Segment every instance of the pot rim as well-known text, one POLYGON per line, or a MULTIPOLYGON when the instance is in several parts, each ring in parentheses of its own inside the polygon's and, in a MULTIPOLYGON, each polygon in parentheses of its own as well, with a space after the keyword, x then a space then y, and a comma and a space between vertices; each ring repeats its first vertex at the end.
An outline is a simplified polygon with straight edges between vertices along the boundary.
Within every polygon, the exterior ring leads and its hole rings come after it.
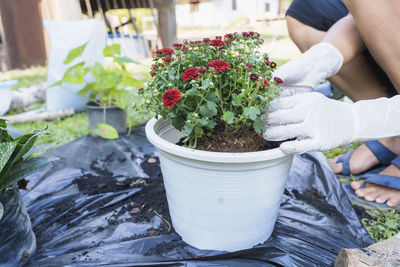
POLYGON ((109 109, 114 109, 125 110, 123 109, 122 109, 114 105, 110 106, 100 106, 90 105, 88 102, 86 105, 87 108, 92 109, 98 110, 109 109))
POLYGON ((156 134, 154 130, 154 127, 158 120, 164 120, 161 118, 159 119, 153 118, 147 122, 145 129, 146 135, 149 141, 155 146, 159 149, 168 153, 174 154, 178 156, 191 159, 211 162, 230 163, 258 162, 281 158, 290 157, 290 155, 285 154, 278 148, 268 150, 253 152, 239 152, 235 153, 225 152, 215 152, 192 149, 177 145, 167 141, 156 134))

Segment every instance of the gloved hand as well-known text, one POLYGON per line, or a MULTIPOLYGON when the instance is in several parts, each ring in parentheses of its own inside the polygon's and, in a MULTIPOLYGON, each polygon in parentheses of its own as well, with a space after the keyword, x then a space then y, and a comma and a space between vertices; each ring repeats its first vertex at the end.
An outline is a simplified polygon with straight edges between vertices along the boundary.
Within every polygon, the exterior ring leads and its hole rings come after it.
POLYGON ((299 93, 309 92, 319 84, 324 79, 331 77, 339 71, 343 63, 343 57, 339 50, 329 43, 322 42, 313 46, 299 57, 281 66, 274 72, 274 76, 280 78, 284 81, 281 85, 282 91, 281 96, 287 96, 299 93))
POLYGON ((400 135, 400 95, 390 98, 382 98, 371 100, 360 101, 354 104, 332 100, 318 93, 309 93, 279 98, 273 101, 266 121, 267 125, 267 129, 264 135, 265 139, 273 141, 280 141, 293 138, 299 139, 282 143, 280 147, 284 153, 302 153, 312 151, 320 151, 329 150, 348 143, 359 142, 400 135))

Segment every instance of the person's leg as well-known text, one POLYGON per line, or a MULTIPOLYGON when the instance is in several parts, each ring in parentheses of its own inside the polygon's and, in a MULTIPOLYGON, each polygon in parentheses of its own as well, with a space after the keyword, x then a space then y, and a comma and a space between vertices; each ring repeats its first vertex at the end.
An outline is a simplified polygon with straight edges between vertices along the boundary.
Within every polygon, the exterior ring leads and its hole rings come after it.
MULTIPOLYGON (((395 0, 380 1, 368 0, 345 0, 345 3, 357 24, 357 27, 363 39, 365 44, 375 59, 387 74, 397 90, 400 94, 400 37, 397 33, 400 23, 400 19, 398 15, 400 12, 400 2, 395 0), (378 20, 370 18, 379 18, 378 20)), ((370 201, 375 201, 379 203, 385 203, 389 206, 395 206, 400 204, 400 191, 369 183, 364 188, 360 188, 363 181, 352 182, 352 186, 358 196, 370 201)), ((379 174, 394 176, 400 178, 400 169, 394 165, 391 165, 379 174)), ((391 139, 395 147, 400 145, 400 137, 396 137, 391 139)))
MULTIPOLYGON (((329 79, 329 80, 336 88, 340 90, 354 101, 365 99, 371 99, 388 96, 385 86, 382 84, 367 60, 361 53, 359 56, 352 61, 344 65, 340 71, 334 76, 329 79)), ((288 29, 290 37, 302 52, 306 51, 312 46, 318 43, 323 39, 325 32, 316 29, 303 23, 289 15, 286 18, 288 29)))
POLYGON ((366 46, 380 66, 387 74, 397 90, 400 94, 400 37, 398 33, 400 25, 400 1, 396 0, 374 1, 376 0, 344 0, 345 4, 356 22, 357 27, 366 46))
MULTIPOLYGON (((364 55, 360 55, 356 58, 342 67, 338 74, 329 79, 332 84, 350 98, 355 101, 363 99, 373 99, 381 97, 387 97, 388 93, 368 61, 364 55)), ((288 15, 286 19, 290 37, 302 52, 308 50, 309 48, 323 39, 325 32, 311 27, 288 15)), ((353 174, 361 173, 377 165, 379 162, 372 152, 364 144, 357 148, 350 159, 349 165, 353 174)), ((387 147, 393 150, 393 153, 400 154, 400 148, 395 147, 392 138, 378 140, 387 147)), ((337 160, 342 156, 340 155, 330 160, 333 171, 338 174, 342 172, 342 163, 337 163, 337 160)))

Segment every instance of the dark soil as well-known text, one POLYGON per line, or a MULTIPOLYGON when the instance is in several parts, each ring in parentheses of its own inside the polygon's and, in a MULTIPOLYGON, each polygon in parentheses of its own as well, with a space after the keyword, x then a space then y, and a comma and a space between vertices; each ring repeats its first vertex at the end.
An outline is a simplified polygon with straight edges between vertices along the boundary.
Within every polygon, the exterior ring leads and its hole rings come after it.
POLYGON ((372 219, 372 217, 367 213, 365 208, 359 205, 353 205, 353 208, 355 211, 359 220, 361 221, 363 218, 372 219))
MULTIPOLYGON (((112 173, 98 166, 107 166, 107 161, 111 160, 113 156, 106 157, 104 160, 97 160, 92 162, 90 167, 93 172, 89 173, 82 171, 82 175, 73 180, 72 184, 75 184, 81 192, 88 196, 92 196, 103 194, 104 196, 97 198, 97 201, 90 197, 85 199, 81 197, 76 203, 74 199, 64 199, 58 202, 54 202, 50 208, 52 213, 62 215, 52 219, 50 224, 56 223, 64 225, 68 228, 74 227, 78 225, 89 216, 89 217, 112 212, 111 216, 105 219, 107 223, 107 227, 99 227, 96 231, 103 231, 109 228, 124 222, 129 222, 140 223, 148 222, 155 216, 162 218, 162 223, 160 227, 156 229, 150 229, 146 234, 133 236, 128 239, 136 239, 144 237, 161 235, 170 233, 174 231, 172 225, 170 217, 163 183, 159 166, 159 162, 158 158, 154 158, 149 155, 144 155, 144 161, 141 165, 144 171, 149 175, 150 179, 145 179, 138 177, 134 177, 122 179, 119 177, 114 177, 112 173), (107 205, 121 194, 139 189, 140 190, 130 196, 122 199, 111 205, 107 205), (128 212, 131 217, 120 219, 119 217, 128 212), (112 193, 108 197, 105 193, 112 193), (82 214, 82 210, 85 210, 86 214, 82 214)), ((42 235, 43 231, 46 232, 46 222, 35 230, 38 240, 49 238, 42 235)))
POLYGON ((296 199, 303 201, 306 203, 311 205, 321 212, 328 215, 329 216, 333 219, 342 224, 347 224, 348 222, 345 216, 338 211, 335 206, 328 204, 328 202, 325 198, 319 191, 314 188, 310 188, 301 194, 298 190, 293 190, 292 192, 294 195, 296 199))
MULTIPOLYGON (((205 136, 199 140, 196 149, 200 150, 216 152, 233 152, 237 153, 248 152, 253 152, 267 150, 277 148, 283 142, 274 142, 265 140, 261 134, 257 134, 252 128, 244 129, 235 132, 229 129, 223 124, 219 124, 215 129, 212 136, 210 137, 205 136)), ((176 143, 182 146, 185 138, 183 138, 176 143)))

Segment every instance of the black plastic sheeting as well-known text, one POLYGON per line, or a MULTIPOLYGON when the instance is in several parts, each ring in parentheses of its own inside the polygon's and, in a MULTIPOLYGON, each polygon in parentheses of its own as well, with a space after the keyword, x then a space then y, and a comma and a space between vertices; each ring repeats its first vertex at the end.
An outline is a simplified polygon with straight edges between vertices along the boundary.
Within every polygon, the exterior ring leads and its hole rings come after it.
POLYGON ((22 266, 34 252, 36 248, 36 241, 34 233, 33 233, 30 219, 17 188, 11 188, 6 190, 0 190, 0 202, 2 203, 4 210, 3 216, 0 220, 0 266, 5 266, 9 267, 13 266, 22 266))
POLYGON ((30 177, 29 192, 23 192, 23 197, 32 220, 33 228, 37 238, 37 252, 26 265, 31 266, 234 266, 328 266, 333 264, 341 248, 355 248, 366 247, 373 242, 359 220, 341 185, 330 169, 323 155, 318 153, 295 156, 274 232, 269 240, 250 249, 231 253, 221 251, 199 250, 186 244, 168 225, 169 216, 158 161, 154 147, 146 139, 143 125, 135 128, 130 136, 125 136, 115 141, 107 141, 89 136, 84 137, 54 149, 50 154, 61 159, 30 177))

